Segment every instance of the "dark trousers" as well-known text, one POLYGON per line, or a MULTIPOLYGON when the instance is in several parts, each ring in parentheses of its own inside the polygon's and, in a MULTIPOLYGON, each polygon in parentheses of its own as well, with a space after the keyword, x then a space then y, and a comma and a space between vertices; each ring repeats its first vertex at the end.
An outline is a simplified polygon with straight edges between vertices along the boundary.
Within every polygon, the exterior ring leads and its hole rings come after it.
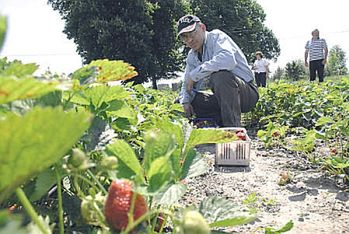
POLYGON ((229 127, 241 127, 241 113, 245 113, 251 111, 256 104, 259 98, 258 89, 252 82, 247 83, 241 79, 234 76, 231 72, 225 71, 219 71, 212 74, 211 75, 209 84, 213 92, 213 94, 198 92, 191 104, 197 117, 202 118, 214 118, 220 126, 229 127))
POLYGON ((324 80, 324 68, 323 59, 319 59, 321 60, 316 60, 310 61, 309 66, 310 77, 310 81, 315 81, 316 77, 316 73, 317 74, 319 78, 319 82, 323 82, 324 80))
POLYGON ((266 72, 255 72, 255 80, 258 87, 266 87, 266 72))

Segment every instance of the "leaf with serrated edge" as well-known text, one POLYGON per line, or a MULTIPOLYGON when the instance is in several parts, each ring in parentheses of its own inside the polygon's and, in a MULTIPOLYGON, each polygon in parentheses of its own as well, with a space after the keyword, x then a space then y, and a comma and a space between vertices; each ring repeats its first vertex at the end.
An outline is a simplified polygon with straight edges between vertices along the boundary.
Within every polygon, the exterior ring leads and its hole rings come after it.
POLYGON ((33 201, 39 200, 40 198, 46 194, 53 185, 57 182, 56 177, 55 171, 50 168, 38 175, 35 181, 35 187, 34 191, 30 196, 30 200, 33 201))
POLYGON ((138 159, 135 154, 133 150, 125 141, 121 140, 115 140, 113 143, 107 146, 107 150, 108 154, 111 154, 117 157, 118 159, 117 173, 120 178, 130 178, 133 176, 135 176, 142 181, 144 181, 143 174, 143 169, 140 164, 138 159))
POLYGON ((0 120, 0 192, 0 202, 11 193, 19 186, 58 161, 76 142, 87 129, 90 124, 90 114, 85 112, 65 112, 60 108, 36 108, 22 116, 18 116, 14 114, 9 114, 0 120))
POLYGON ((148 190, 150 193, 158 191, 158 190, 169 182, 171 177, 171 167, 169 163, 168 162, 169 158, 167 157, 159 157, 152 162, 150 168, 148 172, 148 177, 149 183, 148 190))
POLYGON ((197 145, 211 143, 221 143, 226 142, 233 141, 237 139, 236 135, 228 131, 221 130, 217 129, 193 129, 190 134, 190 136, 186 145, 186 149, 185 152, 191 148, 195 147, 197 145))
POLYGON ((172 205, 176 203, 185 193, 187 188, 186 185, 182 184, 173 184, 164 188, 160 191, 158 192, 154 198, 154 202, 161 205, 172 205))
POLYGON ((0 104, 4 104, 12 101, 39 97, 51 92, 55 91, 58 84, 57 82, 53 82, 45 83, 37 80, 33 78, 19 79, 8 77, 0 77, 0 104))
POLYGON ((187 179, 195 177, 203 174, 207 172, 208 171, 208 167, 207 163, 202 156, 203 155, 198 154, 194 149, 190 149, 185 160, 182 168, 181 179, 187 179))
POLYGON ((240 211, 236 205, 229 201, 223 198, 217 197, 208 197, 203 200, 200 205, 199 211, 205 218, 209 223, 209 227, 223 227, 234 226, 243 224, 248 223, 252 221, 257 217, 246 212, 240 211))

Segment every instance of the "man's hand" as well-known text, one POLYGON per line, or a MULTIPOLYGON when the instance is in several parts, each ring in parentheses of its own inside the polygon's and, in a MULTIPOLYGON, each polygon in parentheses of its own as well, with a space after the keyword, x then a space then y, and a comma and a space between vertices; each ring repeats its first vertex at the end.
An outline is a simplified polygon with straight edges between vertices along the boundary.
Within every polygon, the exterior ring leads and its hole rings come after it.
POLYGON ((194 111, 192 105, 189 103, 183 103, 183 108, 187 118, 190 118, 194 113, 194 111))
POLYGON ((322 62, 323 66, 324 65, 327 63, 327 59, 324 59, 322 62))
POLYGON ((308 67, 309 65, 307 61, 305 61, 305 67, 308 67))

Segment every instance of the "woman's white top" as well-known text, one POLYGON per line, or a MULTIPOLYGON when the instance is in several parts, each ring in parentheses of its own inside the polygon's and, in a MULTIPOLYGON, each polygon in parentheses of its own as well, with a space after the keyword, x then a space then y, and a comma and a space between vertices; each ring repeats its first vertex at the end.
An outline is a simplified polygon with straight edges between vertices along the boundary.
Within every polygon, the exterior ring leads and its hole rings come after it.
POLYGON ((256 59, 254 63, 254 71, 258 73, 265 72, 267 72, 267 67, 269 66, 269 62, 264 58, 259 59, 261 60, 256 59))

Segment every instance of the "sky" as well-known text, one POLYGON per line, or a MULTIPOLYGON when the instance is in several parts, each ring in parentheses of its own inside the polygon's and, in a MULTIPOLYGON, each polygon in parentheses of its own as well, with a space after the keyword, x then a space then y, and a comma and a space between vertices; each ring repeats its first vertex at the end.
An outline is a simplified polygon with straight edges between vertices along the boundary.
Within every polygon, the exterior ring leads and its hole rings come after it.
POLYGON ((64 21, 60 19, 59 13, 53 10, 51 6, 47 4, 47 0, 0 0, 0 13, 8 17, 8 28, 4 46, 0 53, 0 57, 6 56, 10 60, 18 59, 25 63, 37 63, 40 67, 37 73, 41 74, 49 69, 52 72, 69 74, 82 66, 82 62, 81 58, 76 51, 76 46, 72 40, 68 40, 66 35, 62 32, 64 28, 64 21))
MULTIPOLYGON (((0 13, 8 17, 8 30, 4 46, 0 53, 0 57, 6 56, 9 60, 18 59, 26 63, 33 62, 39 64, 40 68, 38 72, 43 73, 49 69, 52 72, 69 74, 82 66, 82 61, 76 50, 76 46, 72 40, 68 40, 63 31, 65 22, 60 19, 60 15, 47 4, 47 0, 0 0, 0 13)), ((281 50, 281 54, 276 63, 271 63, 271 71, 275 70, 277 66, 284 67, 286 63, 296 59, 304 59, 304 48, 306 41, 310 39, 312 30, 318 28, 320 32, 320 36, 326 40, 329 48, 338 45, 345 51, 348 59, 349 53, 349 23, 345 20, 349 7, 349 0, 333 0, 329 1, 309 0, 257 0, 264 10, 266 14, 266 26, 273 31, 280 44, 281 50)))
MULTIPOLYGON (((329 49, 338 44, 345 52, 347 59, 349 55, 349 25, 348 20, 345 20, 348 13, 349 5, 349 0, 333 0, 329 1, 319 0, 257 0, 264 10, 266 14, 266 20, 265 25, 273 31, 280 44, 281 52, 276 64, 273 64, 274 70, 278 66, 284 67, 286 63, 296 59, 304 60, 305 45, 307 40, 311 39, 311 31, 317 28, 320 32, 320 36, 326 40, 329 49)), ((347 60, 348 67, 348 59, 347 60)))

